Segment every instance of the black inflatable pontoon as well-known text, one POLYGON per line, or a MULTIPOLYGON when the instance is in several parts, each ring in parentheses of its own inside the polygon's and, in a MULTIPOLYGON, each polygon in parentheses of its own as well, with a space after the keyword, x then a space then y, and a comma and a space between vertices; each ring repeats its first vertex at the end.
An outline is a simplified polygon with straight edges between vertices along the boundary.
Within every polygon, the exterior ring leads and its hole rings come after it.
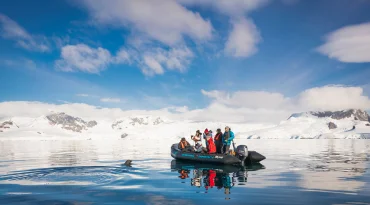
POLYGON ((171 147, 171 156, 176 159, 181 160, 187 160, 200 162, 205 163, 216 163, 220 164, 239 165, 250 164, 257 163, 265 159, 265 157, 257 152, 253 151, 249 151, 247 150, 247 146, 243 145, 239 145, 235 150, 236 154, 235 156, 231 155, 217 154, 208 154, 189 152, 184 152, 178 149, 178 145, 174 143, 171 147))

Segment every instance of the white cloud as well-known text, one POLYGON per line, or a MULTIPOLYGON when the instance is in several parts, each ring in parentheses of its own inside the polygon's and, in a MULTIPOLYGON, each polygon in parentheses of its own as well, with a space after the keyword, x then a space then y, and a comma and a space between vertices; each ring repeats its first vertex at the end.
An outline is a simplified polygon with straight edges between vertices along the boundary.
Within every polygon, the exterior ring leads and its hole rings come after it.
POLYGON ((91 16, 97 23, 116 27, 133 28, 134 31, 138 31, 146 35, 167 45, 174 45, 183 42, 183 39, 186 35, 194 40, 209 40, 212 36, 212 26, 210 21, 203 19, 199 14, 186 9, 175 1, 171 0, 159 0, 155 1, 147 0, 137 0, 133 1, 129 0, 112 0, 108 1, 98 0, 85 0, 81 2, 83 6, 87 8, 91 16))
POLYGON ((229 106, 234 107, 243 107, 253 109, 260 109, 258 108, 267 109, 278 109, 282 107, 286 107, 290 105, 289 99, 285 97, 280 93, 274 93, 262 91, 238 91, 230 94, 225 92, 216 90, 208 92, 204 90, 201 90, 202 94, 214 100, 218 103, 229 106))
POLYGON ((120 49, 117 53, 113 60, 115 64, 116 63, 118 64, 123 63, 129 63, 131 62, 130 57, 130 56, 129 52, 124 49, 120 49))
POLYGON ((245 18, 245 15, 249 12, 265 5, 270 1, 268 0, 216 0, 204 0, 200 1, 192 0, 177 0, 181 3, 188 6, 199 5, 208 8, 212 8, 217 11, 232 18, 231 22, 232 28, 226 41, 224 50, 227 55, 235 57, 249 57, 257 52, 257 44, 261 41, 261 37, 259 32, 256 26, 251 19, 245 18))
POLYGON ((187 46, 184 38, 190 39, 196 42, 203 42, 212 38, 213 28, 210 21, 203 18, 197 13, 187 9, 176 1, 172 0, 161 0, 157 1, 143 0, 132 1, 128 0, 113 0, 108 2, 100 0, 85 0, 79 3, 89 11, 91 17, 97 25, 111 26, 115 28, 120 28, 129 29, 132 34, 127 40, 127 44, 119 51, 112 61, 115 63, 135 63, 141 70, 144 75, 150 76, 163 74, 168 70, 173 70, 185 73, 195 54, 187 46))
POLYGON ((337 60, 342 62, 355 63, 370 62, 370 22, 361 24, 348 26, 341 28, 329 34, 326 38, 326 43, 318 48, 317 49, 320 53, 329 57, 337 60))
POLYGON ((117 98, 101 98, 100 101, 103 102, 113 103, 117 103, 121 102, 121 99, 117 98))
POLYGON ((309 89, 301 93, 298 97, 297 101, 299 105, 307 110, 329 110, 333 111, 338 110, 355 108, 359 109, 363 109, 365 110, 370 109, 370 101, 369 97, 364 95, 363 88, 359 87, 352 87, 330 86, 324 86, 326 87, 315 88, 309 89))
POLYGON ((96 74, 105 69, 110 64, 112 59, 111 55, 109 51, 101 47, 97 48, 92 48, 84 44, 79 44, 75 45, 67 45, 62 48, 61 54, 61 58, 55 62, 56 69, 67 72, 72 72, 79 71, 96 74))
POLYGON ((370 100, 368 96, 364 95, 362 87, 325 86, 324 87, 320 87, 308 89, 302 92, 297 96, 290 98, 278 93, 273 93, 261 91, 239 91, 230 94, 222 91, 206 91, 202 90, 202 94, 214 100, 213 103, 221 105, 228 106, 228 108, 247 109, 278 110, 283 111, 290 115, 291 112, 314 111, 332 111, 348 109, 370 109, 370 100))
MULTIPOLYGON (((151 115, 162 116, 174 119, 205 121, 234 122, 251 122, 276 123, 282 120, 286 120, 293 112, 298 112, 322 110, 334 111, 352 108, 366 110, 370 109, 370 101, 369 96, 365 96, 360 87, 326 86, 323 87, 313 88, 304 91, 294 97, 290 98, 278 93, 273 93, 253 91, 240 91, 233 93, 228 93, 220 91, 202 91, 203 94, 213 100, 208 106, 202 109, 195 109, 191 110, 185 106, 176 107, 168 105, 165 108, 157 110, 127 110, 104 108, 98 108, 90 105, 74 103, 70 104, 56 105, 37 102, 4 102, 0 103, 0 118, 6 117, 19 116, 39 117, 52 111, 57 112, 65 112, 72 115, 84 118, 95 119, 107 118, 113 120, 124 116, 137 115, 151 115), (20 109, 26 107, 29 109, 20 109)), ((116 103, 123 101, 117 98, 102 98, 101 101, 116 103)), ((153 100, 163 100, 160 98, 150 97, 145 100, 153 100)))
POLYGON ((179 47, 175 48, 172 48, 168 50, 163 49, 159 48, 150 50, 145 52, 142 57, 144 59, 138 59, 141 68, 143 73, 147 75, 162 74, 164 73, 164 67, 168 70, 177 70, 181 72, 185 72, 191 61, 194 56, 190 49, 186 47, 179 47))
POLYGON ((76 94, 76 96, 83 97, 89 97, 89 95, 87 94, 76 94))
POLYGON ((249 57, 257 52, 257 47, 256 45, 260 42, 261 38, 259 32, 253 22, 248 19, 242 18, 232 22, 233 27, 225 44, 225 51, 228 55, 236 57, 249 57))
POLYGON ((179 70, 180 72, 184 72, 188 66, 190 64, 191 60, 194 56, 192 52, 189 48, 185 47, 181 48, 176 48, 170 49, 165 57, 164 62, 165 62, 168 69, 173 70, 179 70))
POLYGON ((161 65, 156 59, 151 56, 144 56, 143 59, 146 66, 146 67, 143 68, 143 73, 147 75, 159 74, 163 74, 164 72, 164 70, 161 65))
POLYGON ((241 16, 245 14, 246 12, 254 10, 261 7, 265 5, 270 1, 268 0, 215 0, 200 0, 202 1, 196 0, 176 0, 179 2, 184 5, 192 6, 193 5, 198 5, 209 8, 210 7, 224 14, 231 16, 241 16))
POLYGON ((50 46, 48 41, 46 37, 44 36, 31 35, 22 27, 19 24, 8 17, 7 16, 0 13, 0 34, 2 38, 13 40, 16 42, 16 45, 21 47, 27 50, 32 51, 42 52, 46 52, 50 50, 50 46))
POLYGON ((167 70, 177 70, 181 72, 184 72, 190 63, 194 55, 188 47, 177 47, 167 50, 160 48, 152 48, 148 47, 142 48, 141 47, 128 49, 122 48, 113 57, 108 50, 100 47, 94 48, 84 44, 78 44, 76 45, 67 45, 62 48, 60 60, 55 61, 55 69, 67 72, 73 72, 78 71, 96 74, 102 71, 112 64, 130 64, 135 62, 144 74, 148 76, 152 76, 158 74, 163 74, 167 70))

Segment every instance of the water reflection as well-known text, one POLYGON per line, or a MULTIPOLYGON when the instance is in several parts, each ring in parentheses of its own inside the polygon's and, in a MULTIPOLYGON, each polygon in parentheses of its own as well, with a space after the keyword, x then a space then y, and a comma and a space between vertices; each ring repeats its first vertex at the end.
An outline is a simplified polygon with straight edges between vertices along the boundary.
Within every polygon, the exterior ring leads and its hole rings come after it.
POLYGON ((193 163, 172 160, 168 150, 162 149, 157 153, 155 149, 137 151, 124 141, 115 142, 93 141, 49 142, 0 142, 0 204, 73 204, 93 202, 99 204, 199 204, 207 203, 222 204, 228 199, 234 204, 308 204, 348 204, 370 202, 370 181, 369 164, 370 140, 359 140, 355 141, 347 140, 294 140, 289 141, 279 140, 251 140, 245 143, 267 156, 263 163, 246 167, 241 167, 193 163), (125 167, 124 162, 128 159, 133 159, 133 167, 125 167))
POLYGON ((179 174, 178 178, 180 178, 182 183, 190 180, 190 186, 199 188, 204 187, 205 193, 212 189, 224 190, 225 198, 226 200, 230 199, 231 189, 235 186, 245 186, 247 181, 249 171, 255 171, 266 168, 261 164, 255 164, 247 166, 216 165, 210 164, 206 164, 190 162, 175 160, 171 160, 171 171, 177 171, 179 174))

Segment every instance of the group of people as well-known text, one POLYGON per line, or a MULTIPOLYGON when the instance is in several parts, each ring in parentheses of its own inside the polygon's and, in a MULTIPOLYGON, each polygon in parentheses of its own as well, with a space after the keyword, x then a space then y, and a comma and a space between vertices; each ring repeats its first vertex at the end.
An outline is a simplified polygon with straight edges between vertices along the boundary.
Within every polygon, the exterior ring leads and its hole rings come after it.
POLYGON ((215 135, 213 137, 213 133, 212 130, 208 130, 207 127, 204 131, 203 134, 198 130, 197 129, 196 134, 191 136, 191 140, 195 142, 193 147, 185 138, 182 138, 178 145, 178 148, 183 151, 188 152, 193 152, 213 154, 228 154, 230 149, 231 142, 232 142, 234 138, 234 134, 231 130, 230 127, 226 126, 223 134, 220 128, 218 128, 215 135), (207 146, 203 147, 202 142, 202 136, 206 145, 207 146))

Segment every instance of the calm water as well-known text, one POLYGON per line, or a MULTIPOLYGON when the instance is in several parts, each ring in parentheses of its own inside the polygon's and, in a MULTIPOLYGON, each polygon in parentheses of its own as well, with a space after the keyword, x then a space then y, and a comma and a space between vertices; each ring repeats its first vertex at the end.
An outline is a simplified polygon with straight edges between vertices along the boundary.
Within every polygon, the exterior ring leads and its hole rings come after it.
POLYGON ((255 150, 268 157, 261 164, 243 168, 183 163, 171 159, 169 147, 153 146, 149 148, 140 148, 136 146, 131 146, 123 140, 109 141, 0 141, 0 204, 141 204, 226 204, 295 204, 370 204, 370 182, 369 163, 370 140, 249 140, 244 142, 251 150, 255 150), (128 167, 123 164, 128 159, 133 159, 133 167, 128 167))

